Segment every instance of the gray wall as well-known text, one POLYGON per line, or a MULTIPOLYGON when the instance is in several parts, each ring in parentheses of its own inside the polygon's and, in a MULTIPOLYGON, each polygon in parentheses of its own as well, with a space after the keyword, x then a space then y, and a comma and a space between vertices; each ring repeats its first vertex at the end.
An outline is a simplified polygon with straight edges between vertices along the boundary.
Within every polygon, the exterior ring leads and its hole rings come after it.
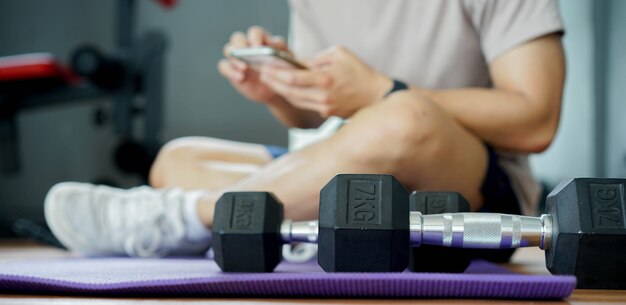
POLYGON ((607 176, 613 176, 626 177, 626 62, 626 1, 612 0, 608 8, 609 14, 609 26, 610 30, 608 33, 607 79, 606 97, 607 105, 607 124, 609 127, 607 131, 607 136, 605 172, 607 176))
POLYGON ((566 31, 563 41, 566 55, 567 73, 561 117, 561 123, 555 140, 547 151, 539 155, 532 156, 531 163, 535 174, 549 184, 555 184, 564 177, 592 176, 595 170, 594 165, 594 102, 595 86, 593 81, 594 71, 594 36, 592 0, 567 0, 559 2, 562 16, 566 31))
POLYGON ((549 184, 555 184, 564 178, 600 176, 626 177, 626 122, 623 118, 626 111, 626 1, 614 0, 561 0, 559 2, 566 29, 566 34, 563 40, 567 59, 567 74, 561 124, 555 142, 546 152, 532 157, 531 162, 536 176, 549 184))
POLYGON ((272 32, 286 37, 288 25, 288 9, 286 1, 278 0, 264 1, 232 0, 208 1, 184 0, 171 10, 164 10, 150 1, 140 1, 141 20, 139 25, 141 29, 156 28, 163 29, 171 41, 167 62, 167 106, 165 118, 166 127, 164 136, 168 139, 190 135, 207 135, 252 142, 280 144, 286 144, 286 131, 271 116, 265 107, 247 101, 238 95, 222 77, 217 73, 216 64, 222 56, 222 49, 232 33, 237 30, 245 31, 251 25, 260 24, 272 32))

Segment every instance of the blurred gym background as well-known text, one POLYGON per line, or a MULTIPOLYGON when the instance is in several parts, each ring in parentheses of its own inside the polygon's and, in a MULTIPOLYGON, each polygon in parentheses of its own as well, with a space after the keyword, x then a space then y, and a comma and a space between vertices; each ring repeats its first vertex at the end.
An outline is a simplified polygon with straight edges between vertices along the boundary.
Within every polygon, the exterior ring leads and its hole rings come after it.
MULTIPOLYGON (((216 65, 222 54, 222 48, 232 32, 257 24, 276 34, 287 36, 289 19, 287 3, 283 0, 181 0, 168 8, 154 1, 138 0, 134 8, 134 38, 151 31, 160 33, 165 40, 163 79, 163 108, 161 124, 156 135, 161 143, 182 136, 206 136, 286 146, 286 130, 275 121, 264 107, 247 101, 240 97, 217 72, 216 65)), ((550 188, 563 178, 589 176, 626 176, 626 120, 622 119, 626 111, 626 0, 560 0, 560 5, 567 32, 564 38, 568 71, 562 120, 556 141, 547 152, 531 157, 534 174, 550 188)), ((15 220, 24 219, 37 223, 43 220, 42 203, 47 190, 54 184, 61 181, 107 182, 122 187, 131 187, 142 183, 141 175, 129 172, 120 167, 120 145, 124 139, 116 128, 112 115, 114 108, 111 96, 103 95, 96 98, 79 99, 71 103, 57 103, 15 111, 13 116, 16 133, 19 168, 12 170, 0 170, 0 237, 15 236, 15 220)), ((87 43, 96 46, 104 54, 114 53, 118 48, 120 12, 117 1, 78 0, 41 1, 23 0, 19 1, 0 1, 0 56, 39 52, 52 53, 61 63, 68 64, 76 48, 87 43)), ((143 133, 142 122, 146 115, 140 112, 132 118, 133 128, 129 135, 140 143, 143 133)), ((122 151, 122 158, 133 158, 133 152, 122 151)), ((4 155, 8 146, 2 142, 4 155)))

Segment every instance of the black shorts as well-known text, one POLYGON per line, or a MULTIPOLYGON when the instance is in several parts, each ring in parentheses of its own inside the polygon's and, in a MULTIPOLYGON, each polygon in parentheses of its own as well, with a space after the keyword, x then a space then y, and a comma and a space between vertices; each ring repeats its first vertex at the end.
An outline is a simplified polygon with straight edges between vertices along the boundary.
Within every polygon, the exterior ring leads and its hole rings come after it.
POLYGON ((485 212, 513 214, 521 214, 521 210, 518 198, 513 190, 509 177, 498 163, 499 159, 493 148, 487 145, 488 155, 488 163, 487 172, 481 187, 481 192, 483 196, 483 205, 480 211, 485 212))
MULTIPOLYGON (((481 187, 481 192, 483 196, 483 205, 480 211, 485 212, 511 214, 521 215, 521 210, 519 201, 513 189, 508 175, 498 163, 499 158, 492 147, 487 144, 488 156, 488 163, 486 175, 481 187)), ((472 249, 473 257, 498 262, 505 262, 509 260, 515 249, 497 250, 492 250, 472 249)))

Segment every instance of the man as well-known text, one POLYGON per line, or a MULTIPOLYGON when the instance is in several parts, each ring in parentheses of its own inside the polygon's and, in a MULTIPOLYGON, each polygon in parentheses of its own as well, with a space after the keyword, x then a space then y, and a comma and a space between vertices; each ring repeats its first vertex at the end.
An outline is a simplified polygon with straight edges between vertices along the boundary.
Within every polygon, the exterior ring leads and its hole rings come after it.
MULTIPOLYGON (((291 49, 296 57, 307 62, 309 70, 269 67, 256 71, 241 62, 228 58, 218 64, 219 71, 248 99, 264 104, 285 126, 305 129, 290 131, 292 150, 286 153, 269 146, 205 138, 187 138, 175 140, 164 147, 154 165, 151 176, 152 189, 147 187, 125 190, 74 183, 60 184, 51 189, 46 199, 46 218, 55 235, 70 249, 89 254, 127 254, 133 256, 147 256, 197 251, 209 244, 214 202, 225 191, 271 191, 285 204, 285 216, 292 219, 314 219, 317 215, 319 190, 335 173, 392 173, 409 189, 459 191, 468 199, 473 210, 514 213, 532 213, 540 192, 528 169, 527 154, 542 151, 550 145, 558 126, 564 77, 564 60, 560 39, 563 29, 555 1, 522 1, 472 0, 459 1, 293 0, 291 4, 291 49)), ((234 33, 225 48, 225 56, 233 48, 266 45, 289 51, 282 39, 272 36, 259 27, 252 27, 245 33, 234 33)))

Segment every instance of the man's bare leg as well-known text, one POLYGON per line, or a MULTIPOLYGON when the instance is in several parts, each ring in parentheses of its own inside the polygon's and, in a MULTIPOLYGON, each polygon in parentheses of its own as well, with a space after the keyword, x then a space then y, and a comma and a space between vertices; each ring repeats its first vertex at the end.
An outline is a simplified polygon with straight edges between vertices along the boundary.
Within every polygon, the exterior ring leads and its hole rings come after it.
MULTIPOLYGON (((259 158, 240 156, 236 159, 221 158, 232 163, 258 164, 259 170, 213 178, 226 186, 212 192, 205 187, 207 182, 202 180, 201 191, 162 190, 156 191, 143 187, 127 190, 71 182, 55 185, 46 196, 45 205, 46 220, 56 236, 70 249, 84 253, 97 254, 125 254, 133 256, 148 256, 166 253, 193 253, 209 246, 211 226, 215 201, 225 191, 269 191, 274 193, 285 203, 285 216, 295 220, 314 219, 318 216, 318 201, 320 188, 337 173, 385 173, 395 175, 408 189, 461 191, 476 210, 482 202, 480 188, 486 172, 488 155, 484 144, 458 124, 433 103, 414 93, 402 92, 360 111, 331 138, 267 163, 269 156, 259 158), (137 228, 151 228, 150 234, 137 228), (109 234, 114 229, 117 234, 109 234), (89 221, 96 218, 102 221, 89 221)), ((217 155, 207 154, 195 160, 215 160, 217 155)), ((265 147, 259 145, 256 150, 267 154, 265 147)), ((203 171, 217 175, 218 171, 203 171)), ((191 182, 204 177, 193 177, 191 182)), ((180 173, 182 178, 191 178, 180 173)))
POLYGON ((187 190, 202 189, 214 191, 230 186, 251 174, 256 172, 273 159, 264 145, 231 141, 205 137, 184 137, 169 142, 160 151, 150 172, 150 184, 156 188, 175 187, 187 190))
POLYGON ((433 102, 413 92, 400 92, 379 103, 364 109, 353 116, 349 122, 330 138, 279 158, 231 186, 204 198, 197 207, 204 225, 211 226, 214 202, 223 191, 272 191, 285 205, 285 217, 298 220, 317 218, 319 193, 322 186, 337 173, 379 173, 394 174, 408 189, 431 190, 452 190, 461 192, 469 201, 475 211, 483 203, 480 188, 486 173, 488 158, 486 147, 482 141, 462 127, 433 102))

